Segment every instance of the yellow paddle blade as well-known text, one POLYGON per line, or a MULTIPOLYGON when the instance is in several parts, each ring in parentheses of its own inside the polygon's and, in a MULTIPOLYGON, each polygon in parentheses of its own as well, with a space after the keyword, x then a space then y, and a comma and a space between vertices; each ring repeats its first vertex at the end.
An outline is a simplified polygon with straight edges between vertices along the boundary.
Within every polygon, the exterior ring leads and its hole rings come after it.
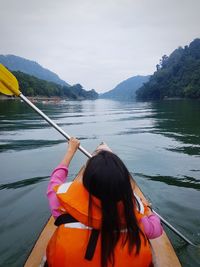
POLYGON ((0 93, 11 96, 14 95, 19 96, 20 92, 21 93, 19 89, 19 85, 17 80, 15 76, 6 68, 1 64, 0 65, 0 93))

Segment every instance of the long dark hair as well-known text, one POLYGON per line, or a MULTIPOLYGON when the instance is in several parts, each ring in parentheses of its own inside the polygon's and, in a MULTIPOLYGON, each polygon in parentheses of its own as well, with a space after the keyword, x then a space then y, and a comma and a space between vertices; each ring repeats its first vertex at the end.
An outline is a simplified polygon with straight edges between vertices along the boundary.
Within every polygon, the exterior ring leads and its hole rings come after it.
POLYGON ((136 202, 131 185, 129 172, 124 164, 119 157, 112 153, 107 151, 101 151, 89 160, 83 175, 83 184, 90 194, 89 209, 89 217, 91 213, 91 194, 101 200, 102 212, 101 235, 101 267, 107 267, 108 262, 109 260, 114 267, 115 261, 114 250, 120 237, 120 231, 122 227, 120 221, 118 210, 118 204, 120 200, 123 204, 125 225, 125 238, 123 241, 123 247, 128 241, 128 249, 130 254, 134 246, 136 247, 136 254, 138 254, 140 250, 141 244, 140 232, 142 233, 139 227, 134 210, 134 206, 136 202))

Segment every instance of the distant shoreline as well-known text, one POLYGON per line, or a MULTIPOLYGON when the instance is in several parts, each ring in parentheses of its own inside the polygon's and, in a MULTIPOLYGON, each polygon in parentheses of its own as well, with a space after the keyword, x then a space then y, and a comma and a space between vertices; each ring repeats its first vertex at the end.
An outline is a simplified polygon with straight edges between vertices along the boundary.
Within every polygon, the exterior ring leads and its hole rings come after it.
MULTIPOLYGON (((34 103, 34 102, 51 103, 58 103, 62 101, 73 101, 90 100, 97 100, 95 99, 89 99, 81 97, 80 97, 76 99, 71 99, 66 97, 52 96, 51 97, 45 96, 26 96, 30 101, 34 103)), ((0 95, 0 101, 3 100, 20 100, 20 98, 13 96, 0 95)))
MULTIPOLYGON (((27 98, 32 102, 35 103, 40 102, 45 104, 52 103, 58 103, 62 101, 69 101, 72 99, 57 97, 52 96, 54 97, 40 96, 36 96, 32 97, 28 96, 27 98)), ((20 101, 20 98, 14 96, 10 96, 0 95, 0 101, 8 100, 13 101, 13 100, 16 101, 20 101)))
MULTIPOLYGON (((30 101, 39 100, 64 100, 62 99, 66 100, 69 98, 63 98, 55 96, 50 97, 46 96, 27 96, 27 97, 30 101)), ((12 96, 0 95, 0 100, 17 100, 18 98, 14 96, 12 96)))
MULTIPOLYGON (((90 100, 96 100, 94 99, 89 99, 81 98, 81 97, 77 99, 71 99, 66 97, 52 96, 51 97, 45 96, 27 96, 27 97, 30 101, 34 103, 34 102, 51 103, 58 103, 62 101, 73 101, 90 100)), ((191 98, 175 97, 165 97, 165 98, 158 100, 148 100, 148 102, 155 101, 165 101, 182 100, 200 100, 200 99, 196 98, 195 99, 191 98)), ((17 97, 13 96, 0 95, 0 101, 3 100, 21 100, 17 97)), ((120 101, 122 99, 115 99, 109 98, 109 100, 116 100, 120 101)), ((146 102, 146 100, 141 101, 143 102, 146 102)), ((139 100, 140 103, 141 100, 139 100)), ((100 97, 99 99, 101 99, 100 97)), ((107 99, 106 97, 105 99, 107 99)))

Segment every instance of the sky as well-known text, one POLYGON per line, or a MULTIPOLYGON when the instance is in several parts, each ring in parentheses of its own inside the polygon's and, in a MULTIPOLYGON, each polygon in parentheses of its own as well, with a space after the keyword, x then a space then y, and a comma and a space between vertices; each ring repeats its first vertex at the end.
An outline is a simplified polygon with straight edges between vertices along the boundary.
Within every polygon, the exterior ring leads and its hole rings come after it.
POLYGON ((80 83, 86 90, 93 89, 101 93, 112 89, 122 81, 133 76, 153 74, 156 65, 164 54, 169 55, 178 47, 188 45, 194 38, 200 38, 200 0, 55 0, 0 0, 0 54, 14 54, 37 62, 57 74, 64 80, 70 84, 80 83))

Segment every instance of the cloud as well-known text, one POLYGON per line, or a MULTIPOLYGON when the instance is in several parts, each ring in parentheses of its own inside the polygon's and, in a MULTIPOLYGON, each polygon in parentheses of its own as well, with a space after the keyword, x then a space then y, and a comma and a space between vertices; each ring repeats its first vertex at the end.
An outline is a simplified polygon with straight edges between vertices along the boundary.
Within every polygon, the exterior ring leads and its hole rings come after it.
POLYGON ((186 45, 195 38, 200 36, 199 26, 200 22, 199 12, 200 4, 199 0, 175 0, 133 0, 57 0, 30 1, 22 0, 8 0, 1 3, 0 19, 1 25, 0 31, 1 39, 0 54, 13 54, 34 60, 58 74, 61 78, 72 84, 81 83, 87 89, 94 88, 98 91, 105 91, 113 88, 116 84, 129 77, 139 74, 151 74, 155 70, 155 66, 163 54, 169 54, 180 45, 186 45))

